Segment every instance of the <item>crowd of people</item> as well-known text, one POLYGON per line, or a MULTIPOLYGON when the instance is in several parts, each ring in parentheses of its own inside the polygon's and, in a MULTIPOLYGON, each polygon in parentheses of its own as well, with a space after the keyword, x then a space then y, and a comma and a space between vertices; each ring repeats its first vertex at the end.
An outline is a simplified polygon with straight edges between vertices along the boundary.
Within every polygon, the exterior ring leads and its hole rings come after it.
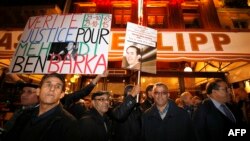
POLYGON ((124 89, 124 100, 110 107, 110 95, 108 91, 98 91, 91 94, 91 92, 100 79, 107 76, 107 71, 103 74, 97 75, 89 85, 82 89, 73 93, 65 95, 65 79, 60 74, 54 73, 45 75, 38 86, 29 84, 24 85, 21 97, 21 101, 22 107, 15 112, 13 116, 5 125, 0 140, 7 141, 32 141, 36 140, 43 141, 53 141, 57 140, 66 141, 140 141, 182 141, 186 140, 195 141, 222 141, 228 139, 230 129, 246 129, 247 133, 240 140, 249 138, 249 103, 248 94, 241 89, 234 92, 229 88, 227 82, 221 79, 215 79, 207 84, 206 89, 207 99, 202 99, 187 92, 182 93, 175 101, 170 98, 169 87, 165 84, 160 82, 153 85, 148 85, 145 91, 147 97, 142 104, 136 101, 137 94, 140 94, 141 89, 139 85, 127 85, 124 89), (87 96, 91 96, 91 107, 85 108, 81 105, 76 105, 78 101, 87 96), (235 93, 234 97, 231 93, 235 93))

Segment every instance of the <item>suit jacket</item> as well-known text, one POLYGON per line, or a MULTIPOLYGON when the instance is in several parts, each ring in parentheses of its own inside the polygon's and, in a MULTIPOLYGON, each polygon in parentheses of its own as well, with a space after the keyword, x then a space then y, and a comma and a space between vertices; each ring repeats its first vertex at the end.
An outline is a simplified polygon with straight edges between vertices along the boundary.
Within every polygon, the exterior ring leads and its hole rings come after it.
POLYGON ((198 141, 212 141, 225 140, 228 138, 228 134, 230 130, 230 129, 241 128, 238 126, 239 120, 236 118, 238 117, 234 115, 236 119, 236 123, 233 122, 229 119, 221 112, 216 108, 211 99, 205 99, 195 112, 193 118, 194 125, 196 130, 196 134, 198 141))

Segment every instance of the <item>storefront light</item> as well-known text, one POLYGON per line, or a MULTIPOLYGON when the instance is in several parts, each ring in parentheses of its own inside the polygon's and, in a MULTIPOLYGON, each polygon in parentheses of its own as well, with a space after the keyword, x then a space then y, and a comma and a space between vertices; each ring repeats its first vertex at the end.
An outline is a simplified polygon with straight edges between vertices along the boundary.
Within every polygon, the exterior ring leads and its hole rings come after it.
POLYGON ((244 81, 245 85, 245 90, 248 92, 246 93, 250 93, 250 80, 246 80, 248 81, 244 81))
POLYGON ((77 79, 81 76, 78 74, 74 74, 73 78, 74 77, 76 79, 77 79))
POLYGON ((75 78, 73 76, 70 80, 71 83, 75 83, 75 78))
POLYGON ((184 72, 192 72, 192 68, 186 63, 185 65, 184 72))

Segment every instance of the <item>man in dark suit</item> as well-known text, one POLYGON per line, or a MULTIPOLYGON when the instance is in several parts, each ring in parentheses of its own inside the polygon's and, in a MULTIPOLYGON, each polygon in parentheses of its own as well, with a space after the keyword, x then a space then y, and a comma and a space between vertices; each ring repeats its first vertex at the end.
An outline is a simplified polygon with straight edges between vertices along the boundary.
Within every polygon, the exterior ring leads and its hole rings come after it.
POLYGON ((193 120, 196 131, 196 134, 198 141, 213 141, 226 140, 228 137, 230 129, 234 129, 233 130, 241 127, 238 126, 240 121, 237 118, 229 108, 226 104, 226 103, 230 101, 230 90, 227 84, 224 80, 220 79, 216 79, 211 82, 207 84, 206 91, 208 96, 198 108, 194 114, 193 120))

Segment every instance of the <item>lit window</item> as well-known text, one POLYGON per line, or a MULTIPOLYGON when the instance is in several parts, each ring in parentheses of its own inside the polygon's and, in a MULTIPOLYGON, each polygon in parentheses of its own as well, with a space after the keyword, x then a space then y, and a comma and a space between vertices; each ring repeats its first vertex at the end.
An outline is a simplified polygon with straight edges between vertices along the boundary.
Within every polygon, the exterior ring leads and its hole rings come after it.
POLYGON ((200 13, 200 8, 198 4, 190 3, 191 4, 185 3, 183 3, 182 6, 182 12, 184 24, 185 28, 202 28, 202 25, 200 13))
POLYGON ((113 1, 112 4, 112 13, 114 16, 114 18, 112 20, 113 27, 126 27, 127 22, 131 22, 131 13, 132 15, 131 5, 132 5, 130 1, 113 1))
POLYGON ((167 16, 168 15, 167 2, 165 1, 149 1, 148 3, 147 1, 146 10, 146 18, 147 26, 151 27, 160 28, 166 28, 167 26, 167 19, 168 21, 167 16))

